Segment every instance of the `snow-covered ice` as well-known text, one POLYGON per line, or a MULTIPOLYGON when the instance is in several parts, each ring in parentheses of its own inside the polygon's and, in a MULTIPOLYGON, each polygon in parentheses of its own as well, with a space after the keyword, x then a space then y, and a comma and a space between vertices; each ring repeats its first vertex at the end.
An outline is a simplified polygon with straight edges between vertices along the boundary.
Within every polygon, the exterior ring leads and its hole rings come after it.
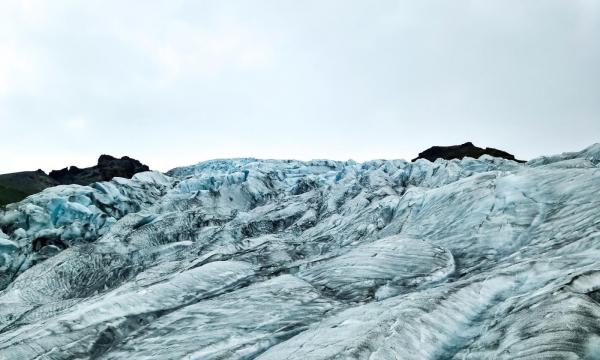
POLYGON ((600 143, 578 152, 536 158, 524 164, 487 156, 476 159, 426 161, 380 160, 365 162, 259 160, 250 158, 209 161, 164 173, 141 172, 129 180, 117 178, 89 186, 67 185, 47 189, 0 211, 0 359, 400 359, 600 359, 600 143))

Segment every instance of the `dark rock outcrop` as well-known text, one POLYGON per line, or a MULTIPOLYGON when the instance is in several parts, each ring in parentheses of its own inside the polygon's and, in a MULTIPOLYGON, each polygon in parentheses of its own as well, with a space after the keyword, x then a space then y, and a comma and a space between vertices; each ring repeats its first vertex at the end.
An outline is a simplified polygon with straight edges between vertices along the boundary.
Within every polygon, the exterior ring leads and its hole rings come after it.
POLYGON ((426 159, 432 162, 439 158, 448 160, 455 159, 461 159, 465 157, 478 158, 483 155, 490 155, 490 156, 502 158, 518 162, 525 162, 525 161, 516 159, 513 155, 507 152, 493 148, 488 147, 484 148, 480 148, 474 145, 470 141, 461 145, 445 146, 433 146, 424 151, 419 153, 418 157, 412 160, 413 162, 419 159, 426 159))
POLYGON ((49 177, 62 184, 74 184, 87 185, 94 182, 101 181, 107 181, 115 177, 131 178, 136 173, 149 170, 149 167, 134 159, 125 156, 120 159, 115 158, 109 155, 101 155, 96 166, 82 169, 75 166, 59 170, 51 171, 49 177))
POLYGON ((59 170, 51 171, 49 175, 42 170, 21 172, 5 174, 0 175, 0 206, 19 201, 30 195, 41 191, 46 188, 59 185, 73 184, 88 185, 94 182, 110 180, 115 177, 131 178, 135 174, 139 172, 148 171, 149 167, 136 160, 129 157, 125 156, 120 159, 107 155, 101 155, 96 166, 85 168, 80 168, 73 166, 59 170))

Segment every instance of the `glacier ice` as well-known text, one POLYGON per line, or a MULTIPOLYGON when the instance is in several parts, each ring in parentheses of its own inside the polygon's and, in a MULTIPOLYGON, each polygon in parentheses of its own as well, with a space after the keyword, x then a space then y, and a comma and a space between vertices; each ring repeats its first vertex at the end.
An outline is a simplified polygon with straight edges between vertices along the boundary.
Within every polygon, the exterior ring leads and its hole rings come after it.
POLYGON ((119 178, 86 186, 68 185, 46 189, 0 211, 0 359, 180 359, 527 359, 600 358, 600 144, 596 144, 582 151, 538 158, 522 164, 485 155, 477 159, 427 161, 375 160, 362 163, 321 160, 310 161, 241 159, 212 160, 167 172, 141 172, 129 180, 119 178))

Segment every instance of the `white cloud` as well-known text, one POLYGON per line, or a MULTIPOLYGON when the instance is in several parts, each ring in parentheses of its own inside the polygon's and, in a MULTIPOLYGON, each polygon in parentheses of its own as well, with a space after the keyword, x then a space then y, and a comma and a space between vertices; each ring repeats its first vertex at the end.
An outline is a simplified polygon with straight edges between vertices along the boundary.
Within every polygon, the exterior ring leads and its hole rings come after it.
POLYGON ((7 41, 3 43, 0 39, 0 96, 12 94, 16 94, 26 92, 31 93, 35 93, 39 84, 38 80, 40 75, 33 58, 33 53, 19 48, 13 43, 7 41))
POLYGON ((48 14, 47 1, 43 0, 5 0, 0 3, 0 11, 3 16, 2 17, 5 22, 12 24, 19 24, 29 26, 32 24, 39 24, 46 21, 48 14))
POLYGON ((63 123, 64 128, 69 131, 74 132, 80 132, 84 130, 88 127, 88 122, 85 118, 80 116, 76 116, 67 120, 63 123))
POLYGON ((221 25, 216 28, 206 29, 201 26, 179 21, 173 23, 166 29, 151 34, 143 33, 138 37, 128 38, 129 43, 142 44, 143 49, 148 55, 148 59, 153 60, 161 67, 164 76, 162 80, 174 81, 183 76, 191 76, 214 77, 223 72, 234 71, 253 71, 264 70, 272 64, 273 58, 273 48, 268 39, 261 37, 251 29, 243 28, 233 25, 221 25))

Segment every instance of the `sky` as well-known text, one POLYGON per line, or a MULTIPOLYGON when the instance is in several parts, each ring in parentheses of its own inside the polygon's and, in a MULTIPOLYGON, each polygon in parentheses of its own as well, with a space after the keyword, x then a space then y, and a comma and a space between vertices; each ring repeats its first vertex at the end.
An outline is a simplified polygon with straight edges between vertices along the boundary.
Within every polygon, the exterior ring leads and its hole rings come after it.
POLYGON ((100 154, 129 155, 160 171, 213 158, 239 157, 355 160, 412 158, 429 146, 459 144, 467 141, 508 151, 523 159, 581 149, 600 140, 600 2, 595 0, 557 0, 355 1, 350 0, 142 1, 1 0, 0 5, 0 173, 41 168, 47 171, 71 165, 93 166, 100 154))

